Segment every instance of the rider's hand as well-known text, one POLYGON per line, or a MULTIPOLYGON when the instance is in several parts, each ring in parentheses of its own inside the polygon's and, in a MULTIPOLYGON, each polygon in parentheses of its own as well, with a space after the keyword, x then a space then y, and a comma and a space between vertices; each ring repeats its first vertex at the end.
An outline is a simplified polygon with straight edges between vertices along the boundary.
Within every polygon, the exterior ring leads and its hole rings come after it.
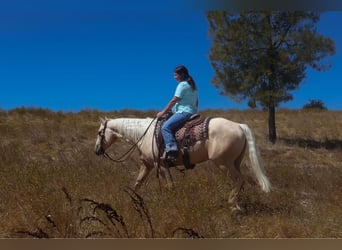
POLYGON ((158 112, 156 116, 158 118, 159 118, 164 115, 164 112, 160 111, 162 112, 158 112))

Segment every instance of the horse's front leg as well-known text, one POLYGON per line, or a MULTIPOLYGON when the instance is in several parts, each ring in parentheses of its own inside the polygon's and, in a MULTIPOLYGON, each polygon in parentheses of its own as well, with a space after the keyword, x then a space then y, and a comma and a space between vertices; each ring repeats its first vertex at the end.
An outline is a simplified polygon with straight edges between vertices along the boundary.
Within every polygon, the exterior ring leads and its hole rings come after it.
POLYGON ((141 163, 139 173, 134 186, 134 190, 137 192, 140 188, 141 186, 145 181, 151 171, 153 167, 154 166, 150 164, 145 161, 146 160, 141 159, 141 163))
POLYGON ((168 188, 171 189, 173 188, 173 179, 171 175, 170 170, 169 168, 164 166, 160 166, 160 174, 162 177, 166 182, 168 188))

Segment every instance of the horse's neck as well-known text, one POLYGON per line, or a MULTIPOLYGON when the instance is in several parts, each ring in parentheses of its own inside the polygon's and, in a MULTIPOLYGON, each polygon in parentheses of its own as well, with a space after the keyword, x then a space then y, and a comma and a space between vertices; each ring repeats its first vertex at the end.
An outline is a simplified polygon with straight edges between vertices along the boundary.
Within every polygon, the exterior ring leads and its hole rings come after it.
POLYGON ((142 119, 124 118, 119 118, 111 120, 110 125, 115 131, 121 135, 126 139, 133 143, 137 142, 144 133, 148 127, 152 120, 151 118, 142 119))

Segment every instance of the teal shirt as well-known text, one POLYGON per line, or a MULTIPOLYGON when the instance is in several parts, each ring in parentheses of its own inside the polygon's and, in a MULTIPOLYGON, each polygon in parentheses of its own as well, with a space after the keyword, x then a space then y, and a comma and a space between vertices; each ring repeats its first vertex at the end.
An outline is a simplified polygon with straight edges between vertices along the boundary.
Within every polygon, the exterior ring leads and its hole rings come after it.
POLYGON ((189 83, 187 81, 183 81, 178 83, 175 93, 175 96, 179 98, 179 100, 176 104, 175 109, 176 113, 188 112, 189 113, 193 114, 197 113, 197 104, 196 106, 198 95, 197 90, 193 90, 189 83))

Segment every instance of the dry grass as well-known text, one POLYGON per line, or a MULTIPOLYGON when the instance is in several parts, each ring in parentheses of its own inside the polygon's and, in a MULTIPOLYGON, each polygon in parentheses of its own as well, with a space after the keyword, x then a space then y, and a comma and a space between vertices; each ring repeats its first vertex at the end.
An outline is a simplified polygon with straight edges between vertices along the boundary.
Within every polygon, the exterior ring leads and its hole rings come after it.
MULTIPOLYGON (((135 179, 138 169, 138 158, 136 154, 125 163, 116 164, 96 156, 93 151, 99 116, 116 117, 139 117, 154 116, 154 111, 145 112, 128 110, 104 113, 94 110, 85 110, 78 113, 57 113, 41 109, 20 108, 8 111, 0 110, 0 238, 18 237, 91 238, 275 238, 342 238, 342 194, 341 190, 342 168, 342 111, 330 111, 322 112, 303 110, 278 110, 276 119, 279 140, 274 146, 267 142, 267 113, 260 111, 238 111, 206 110, 201 113, 210 116, 220 116, 249 125, 255 133, 266 170, 274 188, 270 194, 262 193, 258 187, 247 183, 241 197, 241 202, 244 212, 238 215, 231 215, 228 204, 228 194, 232 183, 222 175, 220 171, 209 162, 197 165, 195 169, 183 174, 173 169, 172 173, 176 183, 175 189, 169 192, 152 173, 147 183, 138 194, 130 189, 135 179)), ((110 149, 111 154, 118 155, 128 149, 129 145, 121 144, 110 149)), ((248 168, 243 167, 244 175, 251 176, 248 168)))

